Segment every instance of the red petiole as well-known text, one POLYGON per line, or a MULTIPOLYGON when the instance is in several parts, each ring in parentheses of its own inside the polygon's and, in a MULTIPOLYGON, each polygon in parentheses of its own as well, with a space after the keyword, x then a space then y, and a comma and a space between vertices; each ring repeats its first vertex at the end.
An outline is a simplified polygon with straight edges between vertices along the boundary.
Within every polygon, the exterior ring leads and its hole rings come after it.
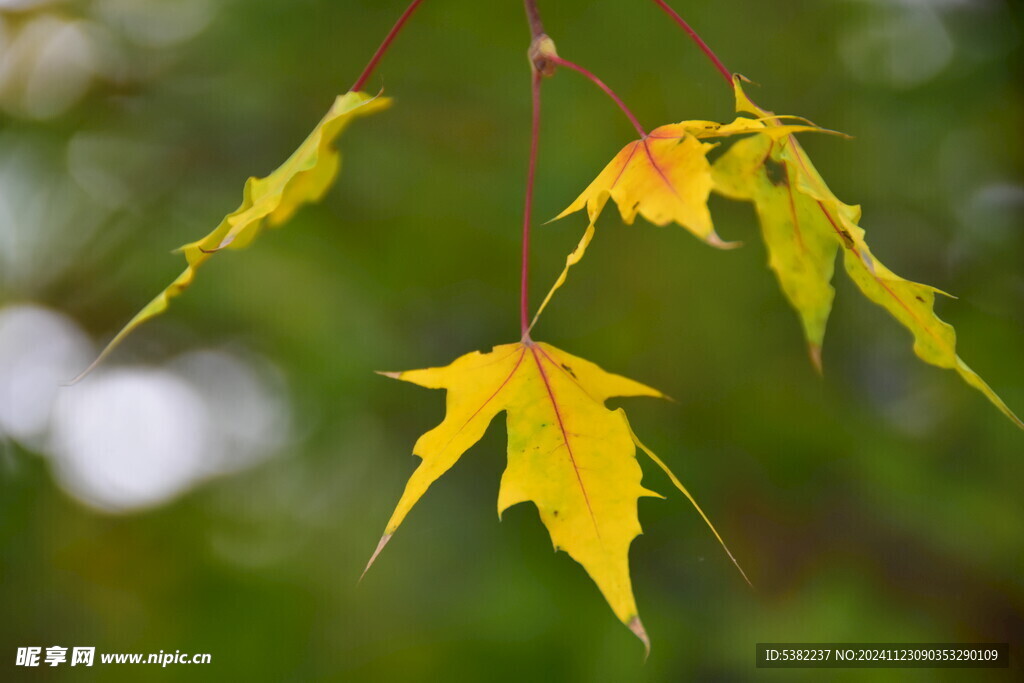
POLYGON ((423 0, 413 0, 396 22, 367 64, 363 71, 350 89, 350 91, 357 91, 361 90, 388 49, 393 41, 397 36, 423 0))
POLYGON ((603 81, 588 70, 570 61, 557 56, 548 56, 547 59, 552 63, 576 71, 590 80, 609 96, 624 113, 642 138, 647 137, 647 133, 630 109, 626 106, 620 97, 608 86, 603 81))
POLYGON ((520 316, 522 337, 525 342, 529 340, 528 294, 529 266, 529 250, 533 197, 538 151, 541 105, 541 85, 542 73, 536 69, 532 69, 531 78, 531 85, 532 107, 530 149, 524 203, 520 303, 520 316))
POLYGON ((726 81, 731 89, 733 85, 732 73, 690 25, 672 8, 663 0, 654 0, 654 2, 682 28, 714 65, 726 81))

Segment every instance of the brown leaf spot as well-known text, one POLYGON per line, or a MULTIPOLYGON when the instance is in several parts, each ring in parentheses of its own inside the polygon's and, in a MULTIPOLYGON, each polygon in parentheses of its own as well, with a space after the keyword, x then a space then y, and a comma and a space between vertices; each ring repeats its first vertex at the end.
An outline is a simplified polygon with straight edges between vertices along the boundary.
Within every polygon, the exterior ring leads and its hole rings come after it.
POLYGON ((853 250, 855 246, 854 241, 852 237, 846 229, 841 228, 839 231, 839 235, 843 240, 844 244, 847 249, 853 250))
POLYGON ((777 162, 769 157, 764 160, 764 167, 769 181, 776 187, 788 186, 789 182, 787 170, 785 164, 777 162))

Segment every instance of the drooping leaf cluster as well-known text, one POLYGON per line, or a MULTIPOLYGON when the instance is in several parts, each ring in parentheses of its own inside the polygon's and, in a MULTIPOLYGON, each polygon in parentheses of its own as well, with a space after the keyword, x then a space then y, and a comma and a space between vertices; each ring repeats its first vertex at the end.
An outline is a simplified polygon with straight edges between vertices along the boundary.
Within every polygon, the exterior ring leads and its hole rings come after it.
MULTIPOLYGON (((653 225, 678 224, 711 247, 736 248, 717 235, 707 203, 711 193, 754 204, 774 274, 799 316, 814 365, 820 370, 822 345, 834 297, 832 282, 836 257, 841 253, 845 270, 865 296, 891 313, 913 336, 915 354, 930 364, 956 371, 1020 427, 1024 426, 991 388, 957 356, 955 331, 934 314, 935 288, 899 278, 871 253, 860 225, 861 208, 841 202, 828 188, 794 135, 827 131, 800 117, 774 115, 753 103, 734 78, 737 118, 728 124, 692 120, 660 127, 627 144, 558 218, 586 209, 589 225, 519 342, 464 355, 445 367, 383 374, 448 393, 445 420, 419 438, 413 451, 420 459, 370 561, 371 565, 418 500, 478 440, 498 413, 506 412, 507 464, 498 493, 498 515, 519 502, 533 502, 557 550, 564 550, 585 568, 619 619, 649 646, 631 587, 628 557, 631 542, 641 531, 636 504, 641 496, 660 496, 644 487, 636 449, 641 448, 689 499, 724 548, 724 542, 683 484, 632 432, 623 409, 611 410, 605 404, 610 397, 637 396, 664 397, 660 392, 529 337, 533 326, 572 268, 583 258, 609 199, 617 205, 622 221, 631 225, 638 215, 653 225), (717 145, 723 148, 713 162, 707 156, 717 145)), ((247 248, 264 228, 284 224, 302 205, 322 198, 338 174, 341 159, 333 143, 352 120, 389 107, 388 98, 350 91, 340 97, 297 150, 271 175, 246 181, 242 204, 203 238, 182 247, 188 268, 118 332, 90 369, 138 326, 166 310, 170 302, 192 283, 196 270, 220 250, 247 248)))
POLYGON ((703 121, 688 121, 656 129, 644 138, 628 144, 558 218, 586 208, 590 223, 554 289, 564 284, 567 269, 579 262, 593 237, 595 223, 609 198, 617 204, 624 223, 631 224, 638 212, 656 226, 675 222, 714 247, 735 246, 720 239, 713 229, 706 201, 712 191, 728 198, 754 203, 772 268, 783 291, 800 318, 813 364, 821 371, 821 349, 834 296, 832 281, 837 254, 841 251, 845 269, 864 296, 885 309, 913 335, 915 354, 929 364, 954 370, 1020 428, 1023 423, 981 377, 957 355, 955 330, 936 315, 934 305, 937 288, 907 280, 893 273, 871 253, 861 226, 861 207, 844 203, 832 193, 795 137, 795 133, 813 131, 830 132, 813 125, 795 125, 788 122, 796 117, 778 116, 757 106, 747 96, 737 75, 734 84, 737 111, 757 118, 740 118, 723 126, 703 121), (712 146, 700 140, 750 134, 734 142, 712 164, 706 157, 712 146))

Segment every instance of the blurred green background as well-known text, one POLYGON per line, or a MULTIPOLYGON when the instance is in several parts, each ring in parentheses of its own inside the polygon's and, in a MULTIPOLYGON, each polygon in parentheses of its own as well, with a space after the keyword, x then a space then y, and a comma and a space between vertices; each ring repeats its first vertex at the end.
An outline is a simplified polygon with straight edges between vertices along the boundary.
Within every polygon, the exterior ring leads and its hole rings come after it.
MULTIPOLYGON (((405 4, 396 0, 104 0, 64 2, 0 1, 0 678, 35 680, 425 681, 430 680, 997 680, 1008 671, 760 671, 752 668, 755 641, 1010 641, 1018 678, 1024 649, 1024 436, 958 377, 917 361, 907 333, 839 275, 821 379, 809 367, 797 321, 770 273, 751 206, 711 200, 719 233, 747 244, 734 253, 711 250, 677 227, 623 226, 609 209, 589 254, 549 309, 533 336, 666 391, 679 402, 624 401, 637 433, 674 468, 716 524, 756 586, 749 590, 688 503, 647 462, 645 484, 670 496, 639 503, 644 531, 630 552, 635 593, 654 648, 649 662, 577 564, 556 554, 531 505, 494 514, 505 449, 502 419, 422 501, 359 587, 358 577, 415 463, 410 447, 443 414, 444 394, 386 380, 371 371, 441 365, 466 352, 517 340, 519 231, 528 139, 528 32, 519 1, 427 0, 369 83, 396 99, 392 110, 354 124, 342 139, 343 173, 325 199, 244 251, 218 256, 168 314, 139 330, 97 373, 75 387, 56 389, 183 267, 168 251, 207 232, 238 203, 244 178, 276 168, 358 73, 405 4), (13 667, 17 646, 95 646, 98 652, 209 652, 209 666, 13 667)), ((862 205, 872 250, 899 274, 957 294, 938 310, 959 332, 961 355, 1019 412, 1024 411, 1024 159, 1021 8, 1007 0, 675 2, 730 67, 760 84, 750 93, 764 106, 855 135, 855 141, 808 137, 806 146, 839 198, 862 205)), ((717 73, 654 4, 635 0, 541 0, 543 18, 562 55, 593 70, 619 93, 648 127, 684 119, 731 117, 731 100, 717 73)), ((536 208, 538 223, 561 211, 634 133, 626 120, 590 82, 563 71, 546 82, 536 208)), ((585 225, 580 214, 534 231, 534 297, 552 279, 585 225)))

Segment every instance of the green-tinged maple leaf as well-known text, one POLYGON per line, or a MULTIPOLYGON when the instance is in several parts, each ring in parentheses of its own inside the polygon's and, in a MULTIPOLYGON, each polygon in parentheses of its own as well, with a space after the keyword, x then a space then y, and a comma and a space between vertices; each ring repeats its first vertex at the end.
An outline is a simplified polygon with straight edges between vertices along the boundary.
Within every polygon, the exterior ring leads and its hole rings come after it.
POLYGON ((671 480, 693 503, 697 503, 662 462, 636 439, 622 410, 611 410, 604 405, 609 398, 623 396, 663 397, 659 391, 624 377, 608 373, 596 365, 544 343, 526 342, 497 346, 490 353, 472 352, 445 367, 383 374, 429 388, 447 390, 446 415, 442 423, 419 438, 413 452, 423 460, 409 480, 367 570, 429 486, 453 466, 463 453, 480 439, 495 416, 505 410, 508 438, 507 467, 502 477, 498 498, 499 517, 510 505, 533 501, 557 551, 562 549, 582 565, 604 595, 616 616, 649 647, 648 639, 638 614, 629 576, 628 553, 632 540, 641 533, 637 509, 638 498, 660 495, 641 486, 641 470, 636 457, 637 445, 671 476, 671 480))
MULTIPOLYGON (((836 252, 842 248, 844 268, 865 296, 888 311, 913 334, 915 354, 929 364, 956 371, 969 384, 983 393, 1001 412, 1023 429, 1024 424, 983 380, 960 359, 956 352, 956 335, 953 327, 941 320, 934 311, 935 293, 944 293, 927 285, 908 281, 892 272, 873 256, 865 240, 865 231, 860 226, 861 208, 843 203, 831 192, 801 146, 792 135, 761 136, 737 142, 715 162, 712 174, 715 190, 728 197, 752 201, 756 208, 773 268, 788 299, 800 315, 814 362, 820 367, 820 350, 834 293, 831 283, 836 252)), ((772 116, 745 96, 738 77, 734 80, 737 109, 761 117, 772 116)))
POLYGON ((233 212, 225 216, 217 227, 203 238, 185 245, 176 250, 184 254, 188 264, 186 269, 125 325, 95 360, 75 381, 83 377, 94 368, 126 337, 141 324, 162 313, 168 308, 170 300, 179 295, 192 284, 197 269, 221 249, 241 249, 247 247, 266 226, 275 227, 284 223, 304 204, 319 201, 337 176, 340 165, 340 154, 334 147, 335 140, 354 119, 380 111, 390 105, 390 99, 358 92, 348 92, 337 97, 331 108, 291 156, 278 168, 264 178, 249 177, 244 187, 242 204, 233 212))
POLYGON ((716 192, 733 199, 752 201, 756 208, 769 256, 769 264, 775 273, 785 294, 799 314, 808 344, 811 358, 820 373, 821 367, 821 347, 834 295, 831 283, 838 244, 834 238, 834 232, 819 224, 827 220, 814 199, 793 189, 797 184, 797 171, 788 140, 773 140, 765 136, 754 136, 736 142, 713 165, 712 173, 716 192))

